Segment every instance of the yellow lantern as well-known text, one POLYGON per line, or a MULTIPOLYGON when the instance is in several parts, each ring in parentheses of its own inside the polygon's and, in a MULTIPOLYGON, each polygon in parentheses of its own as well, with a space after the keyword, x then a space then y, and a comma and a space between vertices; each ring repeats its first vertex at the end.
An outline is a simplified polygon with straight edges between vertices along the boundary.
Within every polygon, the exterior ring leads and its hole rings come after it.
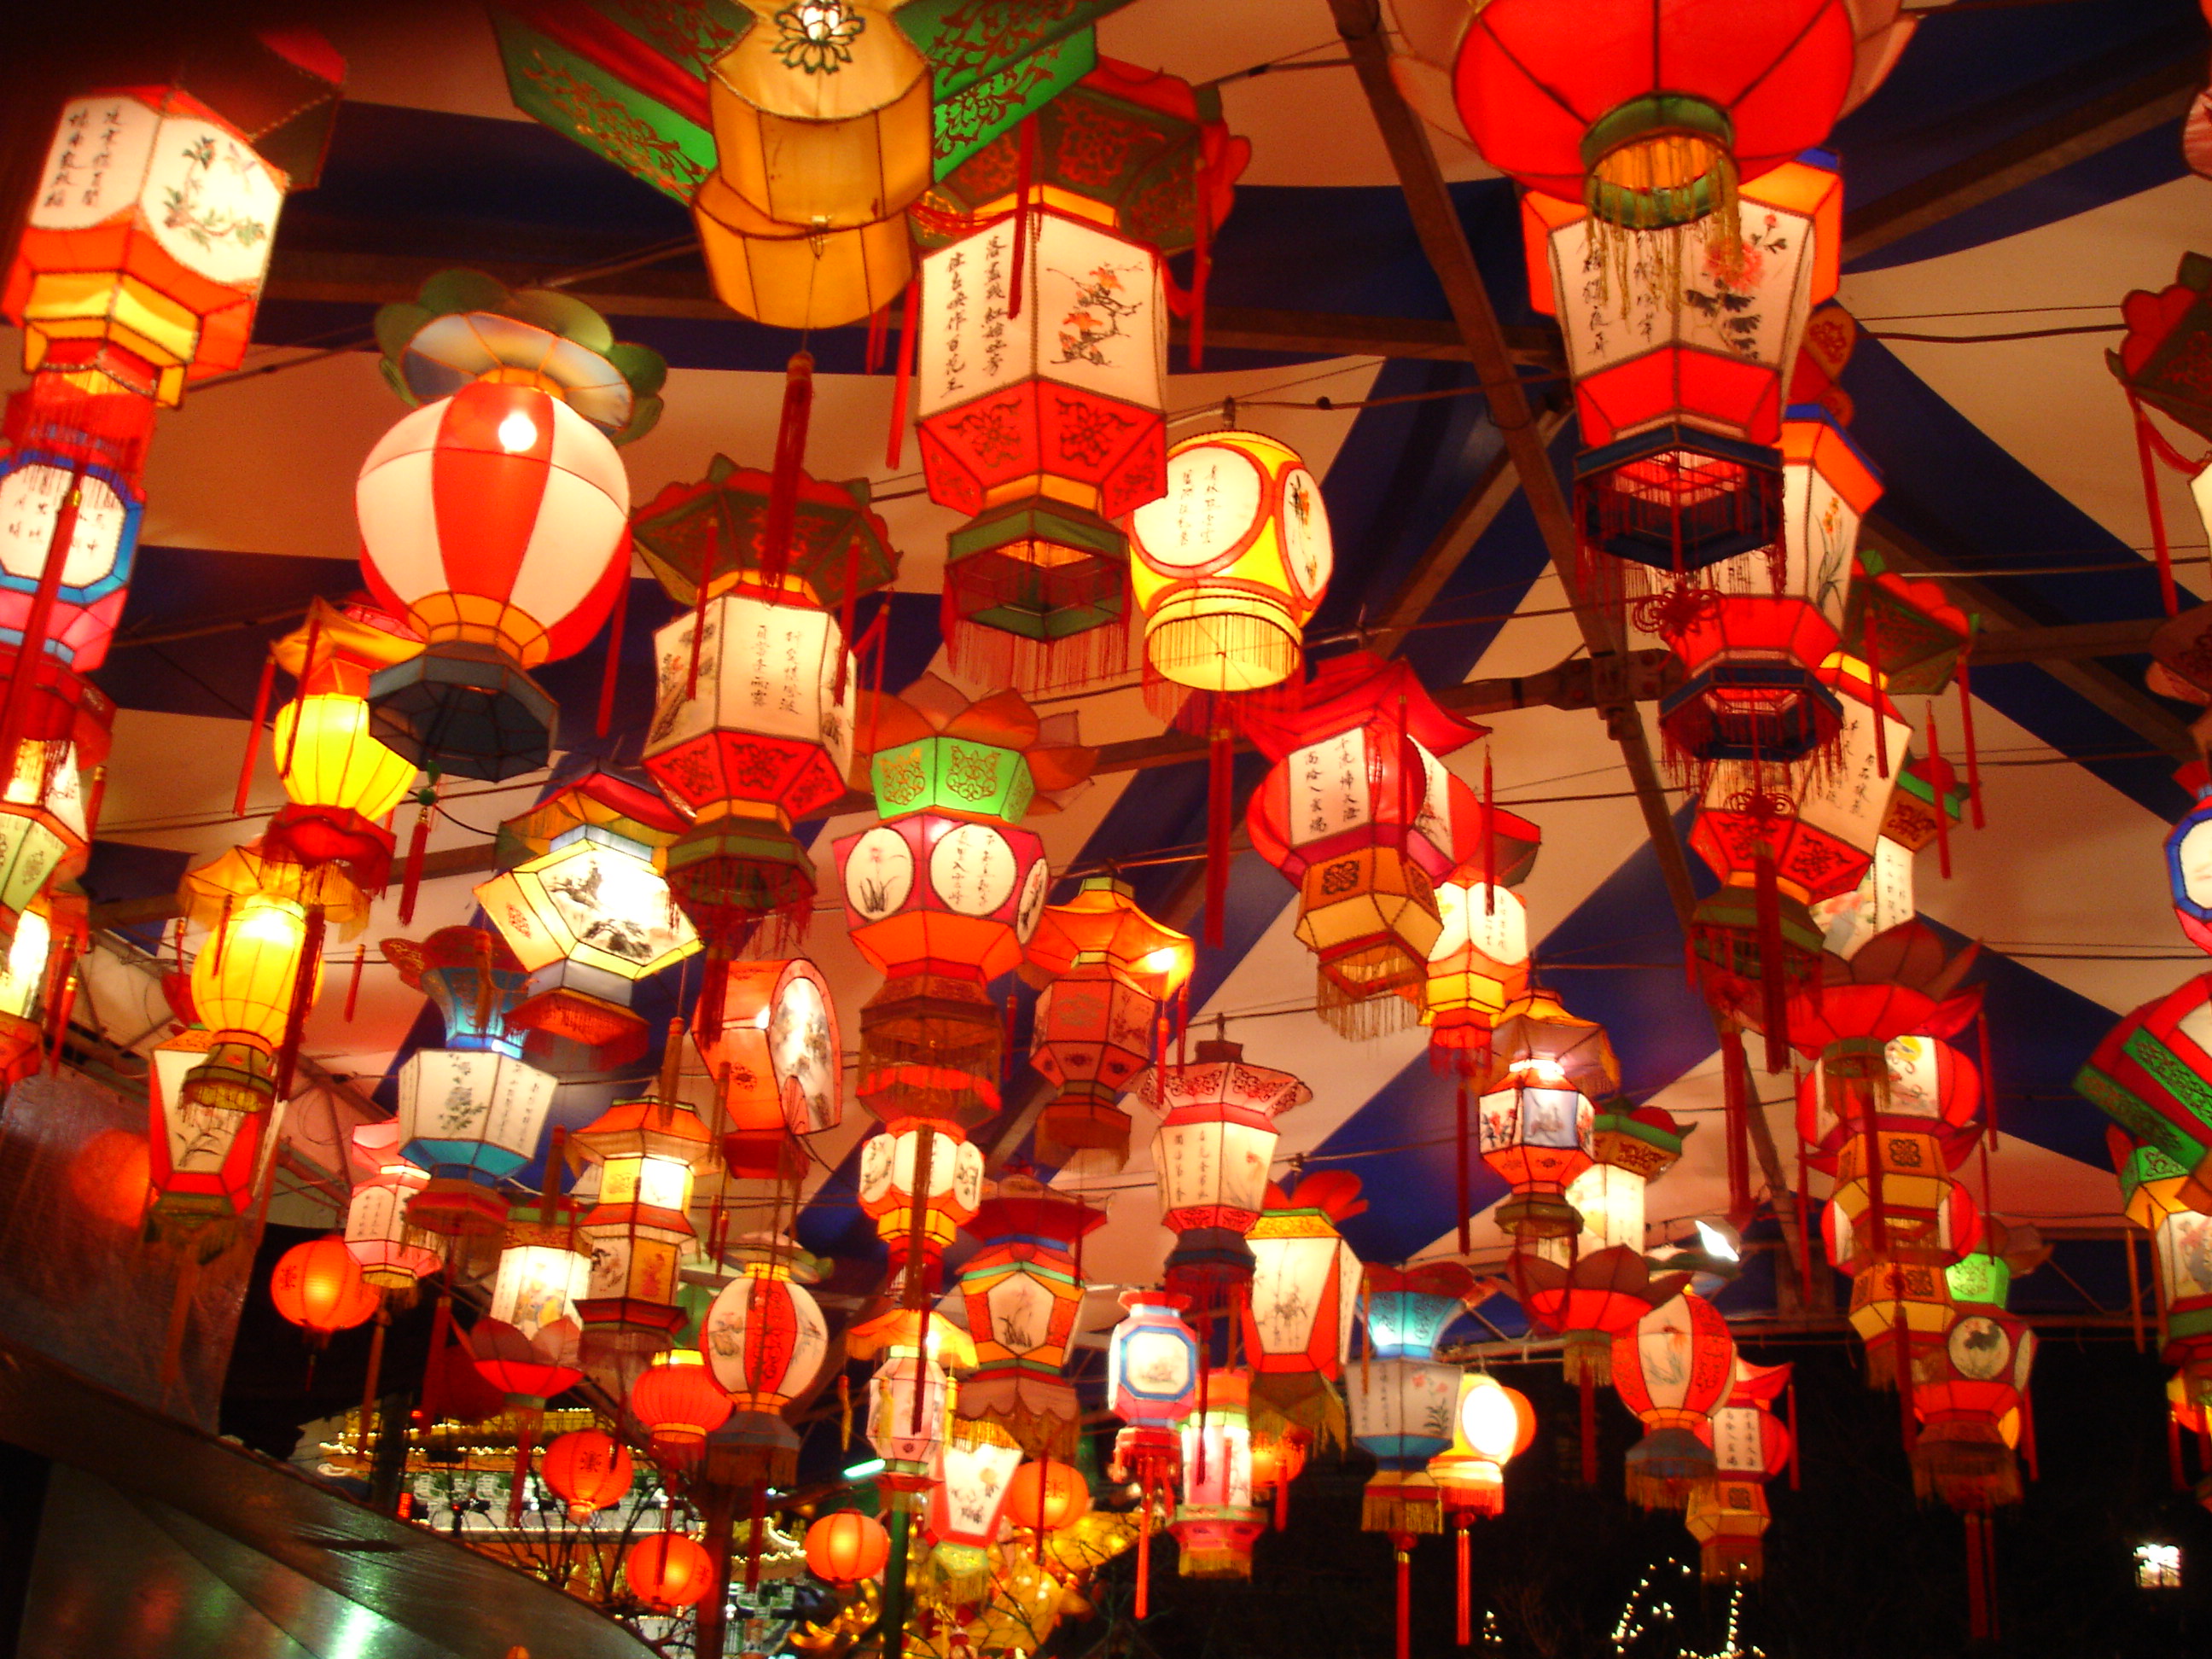
POLYGON ((853 228, 823 229, 780 223, 750 204, 717 172, 708 176, 693 203, 694 221, 716 294, 730 309, 769 326, 801 330, 833 327, 855 322, 884 308, 907 286, 914 270, 910 234, 902 210, 853 228))
MULTIPOLYGON (((236 1087, 265 1104, 274 1093, 273 1057, 284 1039, 295 996, 301 992, 301 957, 307 943, 308 924, 303 908, 293 901, 254 894, 240 903, 199 952, 190 975, 193 1005, 202 1021, 216 1036, 209 1058, 185 1085, 185 1094, 206 1096, 212 1089, 236 1087)), ((321 971, 319 961, 307 977, 304 994, 310 1003, 319 987, 321 971)))
POLYGON ((1169 451, 1166 493, 1135 510, 1128 518, 1133 592, 1144 617, 1148 685, 1155 674, 1179 688, 1219 694, 1252 691, 1279 684, 1301 666, 1302 629, 1322 600, 1334 564, 1330 530, 1318 482, 1292 450, 1273 438, 1248 431, 1224 430, 1185 439, 1169 451))
POLYGON ((737 195, 772 220, 817 231, 853 228, 898 213, 927 187, 933 173, 929 64, 889 15, 902 0, 869 4, 849 0, 747 0, 756 17, 738 43, 714 63, 708 78, 710 117, 718 153, 718 173, 737 195))
MULTIPOLYGON (((569 1139, 576 1153, 600 1167, 599 1197, 578 1230, 591 1257, 590 1278, 577 1306, 587 1338, 613 1346, 663 1347, 686 1316, 677 1303, 678 1256, 696 1236, 689 1217, 694 1181, 714 1159, 714 1146, 705 1126, 689 1105, 671 1099, 673 1079, 664 1077, 661 1097, 620 1101, 569 1139)), ((681 1028, 670 1039, 671 1055, 677 1054, 681 1028)))

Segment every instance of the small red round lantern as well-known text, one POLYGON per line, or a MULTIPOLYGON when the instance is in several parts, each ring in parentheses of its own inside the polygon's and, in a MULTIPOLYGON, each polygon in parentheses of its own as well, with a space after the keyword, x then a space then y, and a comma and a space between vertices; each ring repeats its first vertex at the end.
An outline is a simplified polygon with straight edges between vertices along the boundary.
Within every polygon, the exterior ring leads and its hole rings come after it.
POLYGON ((613 1507, 631 1489, 635 1462, 628 1448, 601 1430, 586 1429, 570 1431, 556 1437, 544 1449, 539 1470, 545 1485, 566 1503, 569 1519, 579 1525, 586 1523, 596 1511, 613 1507))
POLYGON ((1051 1459, 1023 1462, 1011 1479, 1003 1514, 1005 1520, 1016 1527, 1051 1531, 1073 1523, 1091 1510, 1091 1502, 1088 1484, 1081 1472, 1070 1463, 1051 1459))
POLYGON ((731 1397, 717 1383, 703 1357, 696 1349, 680 1347, 657 1356, 632 1386, 629 1401, 632 1413, 649 1433, 653 1456, 665 1463, 686 1468, 700 1455, 708 1436, 729 1419, 734 1407, 731 1397))
POLYGON ((878 1575, 888 1561, 890 1542, 884 1528, 874 1517, 856 1510, 841 1510, 817 1518, 805 1534, 805 1547, 809 1571, 833 1585, 851 1586, 878 1575))
POLYGON ((695 1604, 707 1593, 713 1576, 711 1558, 702 1546, 684 1534, 665 1533, 647 1537, 631 1547, 625 1555, 623 1567, 631 1589, 650 1610, 665 1614, 695 1604))
POLYGON ((359 1264, 341 1237, 331 1236, 295 1246, 278 1259, 270 1276, 270 1296, 278 1313, 289 1322, 302 1328, 313 1345, 319 1346, 333 1333, 360 1325, 374 1315, 380 1303, 378 1292, 363 1279, 359 1264))

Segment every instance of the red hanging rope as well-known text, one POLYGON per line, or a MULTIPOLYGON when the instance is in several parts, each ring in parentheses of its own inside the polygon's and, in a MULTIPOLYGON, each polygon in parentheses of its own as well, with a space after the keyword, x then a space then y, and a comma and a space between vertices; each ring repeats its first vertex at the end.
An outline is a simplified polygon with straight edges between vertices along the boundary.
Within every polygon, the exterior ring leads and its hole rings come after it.
POLYGON ((1483 762, 1483 781, 1480 823, 1482 844, 1486 915, 1494 915, 1498 871, 1495 819, 1494 782, 1490 745, 1486 742, 1483 762))
POLYGON ((349 1024, 354 1020, 357 1008, 358 997, 365 968, 366 946, 358 945, 351 970, 347 994, 343 1006, 343 1019, 349 1024))
POLYGON ((1012 222, 1013 247, 1010 265, 1006 315, 1010 321, 1020 317, 1024 300, 1031 222, 1030 198, 1034 172, 1036 118, 1033 112, 1023 118, 1018 131, 1018 158, 1016 206, 1012 222))
POLYGON ((1468 1523, 1462 1518, 1456 1528, 1456 1608, 1455 1633, 1456 1645, 1462 1647, 1471 1646, 1470 1541, 1468 1523))
MULTIPOLYGON (((296 686, 296 694, 303 702, 307 690, 307 677, 313 672, 315 656, 319 644, 320 613, 311 609, 309 630, 300 676, 296 686)), ((293 767, 304 710, 303 707, 295 711, 295 718, 288 734, 283 755, 278 767, 280 779, 289 778, 293 767)), ((250 735, 249 743, 258 746, 258 735, 250 735)), ((272 669, 275 665, 273 653, 267 667, 272 669)))
POLYGON ((280 1103, 289 1099, 306 1019, 313 1002, 325 932, 325 917, 322 905, 311 903, 307 906, 301 945, 295 969, 282 1042, 275 1060, 276 1099, 280 1103))
POLYGON ((1471 1199, 1469 1170, 1470 1137, 1468 1085, 1465 1065, 1462 1065, 1457 1083, 1455 1167, 1458 1220, 1457 1231, 1458 1251, 1463 1255, 1471 1254, 1471 1199))
POLYGON ((781 598, 783 579, 789 562, 799 484, 809 432, 813 392, 814 358, 803 349, 790 358, 771 473, 769 495, 764 518, 761 557, 763 580, 773 597, 781 598))
POLYGON ((1211 243, 1211 217, 1207 198, 1211 179, 1208 167, 1201 164, 1194 168, 1195 222, 1193 271, 1187 339, 1187 356, 1190 372, 1200 372, 1203 365, 1206 295, 1212 263, 1211 243))
POLYGON ((1926 724, 1929 749, 1929 771, 1935 811, 1936 836, 1939 851, 1939 874, 1946 881, 1952 878, 1948 804, 1940 734, 1932 698, 1927 706, 1926 724))
POLYGON ((905 293, 886 453, 886 469, 895 472, 900 468, 914 367, 918 352, 917 307, 920 277, 909 283, 905 293))
POLYGON ((1985 1003, 1977 1012, 1978 1055, 1982 1073, 1984 1117, 1989 1144, 1992 1151, 2001 1151, 2001 1138, 1998 1122, 1998 1098, 1991 1063, 1987 1009, 1985 1003))
POLYGON ((890 301, 869 314, 865 352, 864 372, 871 376, 880 372, 889 335, 890 301))
POLYGON ((422 877, 424 860, 435 804, 434 784, 422 793, 427 798, 421 802, 410 836, 404 868, 398 912, 399 925, 405 927, 412 921, 422 877))
POLYGON ((610 730, 618 680, 630 584, 629 574, 629 548, 627 530, 621 556, 623 574, 617 588, 609 623, 605 653, 595 729, 596 736, 605 739, 610 730))
POLYGON ((1758 845, 1754 872, 1754 919, 1759 956, 1765 1067, 1770 1074, 1788 1070, 1790 1053, 1786 979, 1782 970, 1783 939, 1778 877, 1771 843, 1762 836, 1758 845))
POLYGON ((1962 723, 1968 796, 1973 827, 1978 830, 1986 828, 1981 787, 1968 661, 1963 654, 1955 671, 1962 723))
POLYGON ((1723 1087, 1726 1172, 1729 1221, 1740 1228, 1747 1224, 1752 1212, 1749 1168, 1748 1119, 1750 1109, 1746 1087, 1747 1063, 1741 1033, 1731 1024, 1721 1032, 1723 1087))
POLYGON ((273 652, 264 662, 246 735, 246 744, 234 799, 233 817, 242 817, 247 815, 250 793, 264 727, 267 717, 277 665, 273 652))

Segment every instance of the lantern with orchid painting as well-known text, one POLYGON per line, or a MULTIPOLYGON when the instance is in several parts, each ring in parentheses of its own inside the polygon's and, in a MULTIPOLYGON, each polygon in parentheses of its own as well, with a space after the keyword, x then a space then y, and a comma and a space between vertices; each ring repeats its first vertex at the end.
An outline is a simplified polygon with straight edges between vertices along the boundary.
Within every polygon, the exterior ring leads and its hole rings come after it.
POLYGON ((1504 1010, 1495 1029, 1479 1107, 1483 1159, 1513 1188, 1513 1196, 1498 1207, 1500 1229, 1519 1238, 1571 1236, 1581 1231, 1582 1219, 1565 1198, 1565 1185, 1590 1166, 1595 1100, 1610 1096, 1620 1082, 1618 1066, 1602 1025, 1574 1017, 1550 991, 1537 990, 1504 1010))
POLYGON ((721 1144, 726 1168, 738 1179, 791 1179, 798 1174, 804 1154, 798 1138, 838 1126, 842 1115, 842 1050, 835 1007, 828 983, 813 963, 798 958, 730 963, 726 972, 718 1023, 710 1024, 703 1004, 695 1014, 694 1037, 721 1104, 726 1124, 721 1144))
POLYGON ((129 392, 173 408, 191 381, 238 367, 245 354, 288 180, 259 158, 240 131, 205 104, 179 88, 153 87, 100 91, 64 103, 0 301, 0 310, 23 330, 25 368, 68 380, 88 391, 129 392))
POLYGON ((40 652, 78 673, 89 673, 101 665, 127 596, 143 514, 143 470, 155 411, 148 399, 126 394, 87 392, 55 375, 40 375, 7 399, 4 428, 9 447, 0 458, 0 643, 19 651, 50 556, 59 552, 61 562, 40 652), (73 492, 76 500, 66 550, 55 546, 65 506, 73 492))
POLYGON ((1696 1429, 1728 1395, 1735 1374, 1735 1348, 1723 1316, 1694 1291, 1686 1289, 1647 1311, 1633 1329, 1615 1337, 1613 1352, 1613 1379, 1622 1402, 1642 1420, 1647 1431, 1626 1456, 1626 1486, 1629 1498, 1644 1508, 1682 1508, 1694 1491, 1711 1480, 1717 1468, 1711 1450, 1698 1439, 1696 1429))
POLYGON ((1152 1063, 1163 1010, 1188 981, 1195 962, 1190 938, 1154 921, 1136 904, 1127 884, 1109 875, 1087 877, 1068 902, 1046 907, 1025 950, 1026 973, 1050 978, 1035 1008, 1031 1063, 1059 1091, 1040 1115, 1036 1132, 1039 1158, 1061 1166, 1085 1152, 1116 1170, 1127 1158, 1130 1121, 1116 1103, 1133 1080, 1152 1063))
POLYGON ((1357 1175, 1334 1170, 1309 1172, 1289 1191, 1271 1184, 1262 1212, 1247 1231, 1255 1266, 1249 1293, 1239 1306, 1243 1352, 1252 1372, 1255 1405, 1314 1438, 1341 1433, 1341 1409, 1329 1385, 1341 1375, 1350 1346, 1360 1285, 1360 1263, 1340 1232, 1340 1224, 1366 1210, 1357 1175))
POLYGON ((424 991, 445 1017, 445 1047, 417 1050, 400 1068, 398 1118, 405 1137, 404 1153, 433 1177, 410 1206, 410 1218, 443 1234, 496 1232, 507 1212, 493 1186, 526 1166, 536 1153, 556 1088, 556 1079, 522 1060, 522 1039, 506 1021, 527 989, 520 964, 497 935, 482 928, 441 928, 420 943, 387 939, 380 947, 410 987, 424 991))
MULTIPOLYGON (((578 1305, 588 1348, 652 1352, 666 1346, 670 1334, 686 1322, 677 1299, 679 1258, 696 1237, 689 1216, 695 1179, 715 1162, 713 1137, 693 1108, 673 1097, 672 1063, 653 1097, 617 1102, 598 1118, 568 1137, 574 1153, 599 1168, 597 1200, 579 1225, 579 1237, 592 1261, 590 1279, 578 1305)), ((668 1039, 672 1056, 682 1039, 680 1024, 668 1039)))
POLYGON ((240 1095, 226 1099, 186 1095, 183 1086, 216 1048, 216 1033, 204 1026, 181 1032, 154 1048, 149 1057, 149 1182, 154 1201, 146 1218, 151 1236, 167 1242, 183 1242, 198 1235, 206 1245, 218 1244, 247 1210, 274 1155, 285 1105, 281 1100, 258 1109, 240 1095))
POLYGON ((698 951, 700 939, 654 866, 654 853, 681 832, 684 823, 651 788, 597 768, 501 827, 502 836, 532 854, 475 890, 475 897, 528 974, 527 995, 509 1014, 509 1025, 568 1038, 593 1051, 596 1064, 610 1067, 639 1057, 647 1042, 645 1022, 630 1006, 636 982, 698 951))
POLYGON ((1242 1370, 1223 1370, 1207 1375, 1202 1401, 1182 1425, 1180 1497, 1170 1528, 1180 1550, 1179 1572, 1183 1577, 1204 1578, 1249 1578, 1255 1544, 1267 1525, 1267 1512, 1254 1503, 1252 1435, 1249 1419, 1249 1376, 1242 1370))
POLYGON ((401 1128, 395 1120, 356 1126, 350 1137, 356 1154, 371 1163, 374 1173, 355 1182, 348 1204, 343 1238, 370 1285, 386 1292, 408 1292, 422 1279, 439 1271, 446 1260, 446 1238, 410 1220, 407 1212, 413 1199, 428 1182, 428 1174, 400 1154, 401 1128))
POLYGON ((721 1288, 703 1320, 698 1343, 716 1382, 732 1401, 734 1413, 708 1440, 708 1474, 732 1485, 760 1486, 787 1482, 796 1472, 799 1439, 781 1414, 782 1407, 811 1386, 828 1355, 828 1328, 818 1305, 780 1255, 749 1262, 741 1275, 721 1288))
POLYGON ((1468 1075, 1489 1044, 1492 1029, 1505 1008, 1528 994, 1528 948, 1525 904, 1512 890, 1531 871, 1541 836, 1534 823, 1489 804, 1477 808, 1474 838, 1480 850, 1463 860, 1435 887, 1441 928, 1431 949, 1421 996, 1421 1021, 1431 1028, 1431 1059, 1440 1066, 1468 1075))
POLYGON ((847 1356, 857 1361, 878 1361, 868 1386, 865 1436, 887 1466, 878 1480, 886 1506, 893 1511, 923 1513, 937 1477, 937 1459, 951 1432, 954 1372, 973 1370, 975 1356, 967 1336, 942 1316, 907 1306, 889 1310, 850 1328, 847 1340, 847 1356))
POLYGON ((1186 1063, 1164 1063, 1146 1074, 1137 1091, 1163 1119, 1152 1146, 1164 1225, 1177 1232, 1177 1242, 1167 1261, 1165 1283, 1170 1290, 1191 1294, 1205 1304, 1217 1288, 1250 1284, 1255 1259, 1243 1239, 1265 1206, 1279 1115, 1310 1100, 1311 1091, 1292 1074, 1244 1061, 1242 1045, 1218 1039, 1197 1043, 1194 1059, 1186 1063))
POLYGON ((962 1383, 958 1407, 961 1418, 992 1423, 1034 1455, 1067 1457, 1075 1450, 1080 1413, 1074 1387, 1062 1374, 1085 1291, 1075 1254, 1084 1237, 1105 1223, 1104 1212, 1073 1196, 1056 1193, 1021 1170, 1011 1170, 990 1186, 967 1226, 980 1247, 959 1270, 959 1288, 978 1362, 976 1371, 962 1383))
POLYGON ((422 644, 402 620, 382 609, 364 593, 336 605, 315 598, 302 626, 276 643, 275 659, 296 678, 298 691, 276 714, 271 745, 277 774, 287 797, 262 839, 270 855, 305 866, 337 865, 367 891, 385 886, 394 848, 392 832, 380 823, 406 798, 416 766, 374 736, 366 695, 374 672, 416 655, 422 644))
POLYGON ((1770 1521, 1764 1483, 1781 1474, 1795 1455, 1791 1431, 1775 1413, 1775 1402, 1790 1385, 1791 1365, 1759 1366, 1738 1357, 1731 1390, 1698 1431, 1714 1453, 1716 1479, 1692 1493, 1685 1510, 1685 1528, 1700 1542, 1701 1578, 1705 1583, 1754 1583, 1763 1575, 1763 1537, 1770 1521))
POLYGON ((1431 951, 1442 933, 1434 888, 1462 862, 1462 840, 1476 840, 1479 815, 1472 793, 1437 759, 1481 734, 1481 729, 1439 708, 1406 665, 1358 652, 1330 659, 1306 686, 1298 714, 1246 722, 1254 742, 1276 763, 1247 809, 1247 826, 1254 848, 1300 888, 1298 936, 1319 958, 1317 1006, 1325 1019, 1345 1036, 1372 1036, 1395 1021, 1411 1022, 1419 1006, 1431 951))

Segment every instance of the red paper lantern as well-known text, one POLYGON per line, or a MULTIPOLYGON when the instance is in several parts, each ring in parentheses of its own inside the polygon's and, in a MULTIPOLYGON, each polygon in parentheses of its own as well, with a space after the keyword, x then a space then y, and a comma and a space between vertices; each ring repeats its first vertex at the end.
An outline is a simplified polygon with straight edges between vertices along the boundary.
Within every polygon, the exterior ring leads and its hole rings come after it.
POLYGON ((879 1575, 889 1560, 890 1540, 882 1524, 872 1516, 856 1510, 841 1510, 820 1516, 810 1525, 804 1541, 809 1571, 823 1581, 844 1589, 879 1575))
POLYGON ((1075 1522, 1091 1511, 1092 1503, 1089 1485, 1081 1470, 1069 1462, 1048 1458, 1024 1462, 1015 1472, 1008 1486, 1003 1517, 1010 1524, 1039 1532, 1054 1531, 1075 1522))
POLYGON ((1712 1479, 1716 1468, 1712 1452, 1697 1437, 1696 1429, 1727 1396, 1734 1378, 1735 1348, 1723 1316, 1695 1291, 1686 1290, 1647 1312, 1634 1330, 1615 1338, 1613 1352, 1613 1381, 1623 1403, 1643 1420, 1648 1432, 1627 1455, 1627 1496, 1644 1508, 1680 1508, 1697 1487, 1712 1479))
POLYGON ((341 1237, 331 1236, 294 1246, 281 1256, 270 1273, 270 1297, 280 1316, 304 1330, 312 1344, 319 1347, 333 1333, 359 1326, 373 1316, 381 1304, 378 1291, 364 1280, 360 1266, 341 1237))
POLYGON ((629 1493, 634 1480, 634 1462, 629 1449, 607 1433, 594 1428, 562 1433, 545 1447, 538 1468, 545 1486, 566 1502, 570 1522, 587 1526, 596 1511, 614 1507, 629 1493))
POLYGON ((1293 1424, 1318 1433, 1326 1431, 1336 1401, 1328 1384, 1342 1374, 1359 1295, 1361 1263, 1340 1236, 1340 1224, 1366 1211, 1358 1176, 1342 1170, 1318 1170, 1307 1174, 1291 1192, 1271 1185, 1264 1210, 1246 1235, 1255 1263, 1249 1296, 1239 1308, 1243 1352, 1254 1373, 1254 1397, 1293 1424))
POLYGON ((679 1348, 656 1356, 632 1385, 629 1395, 630 1413, 648 1432, 654 1457, 676 1468, 687 1468, 699 1457, 708 1437, 730 1418, 733 1406, 696 1350, 679 1348))
POLYGON ((712 1559, 706 1550, 686 1534, 660 1532, 633 1543, 623 1557, 623 1571, 632 1592, 652 1611, 666 1616, 695 1604, 711 1589, 714 1577, 712 1559))

